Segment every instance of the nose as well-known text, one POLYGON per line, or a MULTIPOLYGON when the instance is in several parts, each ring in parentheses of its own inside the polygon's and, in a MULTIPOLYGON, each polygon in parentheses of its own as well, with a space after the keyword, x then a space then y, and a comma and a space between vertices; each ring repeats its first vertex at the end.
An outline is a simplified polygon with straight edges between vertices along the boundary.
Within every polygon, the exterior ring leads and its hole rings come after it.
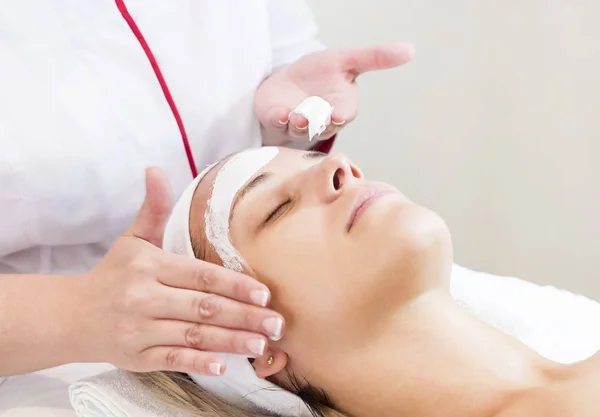
POLYGON ((362 172, 343 155, 336 154, 327 157, 315 167, 315 185, 318 199, 325 203, 331 203, 339 198, 347 187, 355 181, 360 180, 364 178, 362 172))

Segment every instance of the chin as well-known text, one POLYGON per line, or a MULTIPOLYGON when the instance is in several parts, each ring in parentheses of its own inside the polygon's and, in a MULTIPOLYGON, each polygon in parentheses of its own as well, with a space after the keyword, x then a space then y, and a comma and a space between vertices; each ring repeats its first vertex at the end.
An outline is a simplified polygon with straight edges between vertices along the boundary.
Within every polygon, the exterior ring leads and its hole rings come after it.
POLYGON ((370 232, 374 234, 369 240, 379 243, 374 246, 381 249, 372 254, 374 263, 371 264, 378 270, 377 275, 386 282, 380 282, 386 290, 397 294, 402 293, 406 295, 402 298, 413 298, 431 289, 447 287, 452 265, 453 252, 450 232, 444 220, 433 211, 412 203, 405 203, 395 208, 391 205, 372 218, 373 223, 370 232))
POLYGON ((398 237, 408 246, 412 247, 414 252, 426 252, 437 251, 448 246, 452 247, 450 232, 444 220, 436 213, 428 209, 413 204, 407 207, 407 209, 399 215, 393 231, 398 232, 398 237))

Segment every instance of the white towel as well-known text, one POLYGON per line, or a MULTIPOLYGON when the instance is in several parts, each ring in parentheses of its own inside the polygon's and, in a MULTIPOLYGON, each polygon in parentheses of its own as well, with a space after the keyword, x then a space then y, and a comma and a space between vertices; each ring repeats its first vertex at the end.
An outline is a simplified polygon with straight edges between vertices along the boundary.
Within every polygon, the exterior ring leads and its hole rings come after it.
MULTIPOLYGON (((474 271, 455 265, 452 273, 451 292, 459 304, 483 321, 519 339, 542 355, 557 362, 570 363, 589 358, 600 350, 600 304, 587 298, 548 286, 541 286, 511 277, 501 277, 474 271)), ((79 417, 186 417, 161 407, 133 385, 128 376, 120 371, 111 371, 72 384, 69 389, 71 403, 79 417)))
POLYGON ((182 414, 159 404, 151 398, 123 371, 116 369, 73 383, 69 388, 69 396, 72 405, 78 417, 187 417, 182 414))
POLYGON ((451 284, 451 293, 456 301, 479 319, 517 338, 537 352, 551 360, 562 363, 572 363, 589 358, 600 350, 600 303, 576 294, 550 286, 541 286, 513 277, 503 277, 467 269, 458 265, 454 265, 451 284))

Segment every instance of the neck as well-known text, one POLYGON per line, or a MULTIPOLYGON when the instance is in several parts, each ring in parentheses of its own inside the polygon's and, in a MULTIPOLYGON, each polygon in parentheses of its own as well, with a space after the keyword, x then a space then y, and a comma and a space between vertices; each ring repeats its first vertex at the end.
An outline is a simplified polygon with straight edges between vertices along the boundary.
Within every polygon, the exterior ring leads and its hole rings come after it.
POLYGON ((552 369, 559 366, 544 359, 515 339, 479 321, 458 307, 447 292, 435 291, 422 296, 394 315, 378 334, 366 346, 346 351, 327 386, 336 388, 328 391, 333 401, 355 417, 409 415, 413 417, 440 417, 445 416, 486 417, 496 414, 516 395, 528 389, 545 385, 552 369))

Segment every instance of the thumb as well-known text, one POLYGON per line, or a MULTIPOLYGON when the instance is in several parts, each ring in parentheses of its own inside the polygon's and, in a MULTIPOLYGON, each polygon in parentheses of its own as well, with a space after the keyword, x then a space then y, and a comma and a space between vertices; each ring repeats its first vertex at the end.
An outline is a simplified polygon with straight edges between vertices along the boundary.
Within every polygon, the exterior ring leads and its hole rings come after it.
POLYGON ((342 65, 347 72, 353 73, 357 76, 365 72, 393 68, 408 63, 413 58, 415 51, 412 44, 404 43, 394 43, 369 47, 361 47, 345 49, 341 51, 342 65))
POLYGON ((157 168, 148 168, 146 171, 146 196, 137 216, 127 233, 134 236, 147 241, 157 247, 161 247, 165 226, 171 211, 172 199, 172 191, 168 180, 162 171, 157 168))

